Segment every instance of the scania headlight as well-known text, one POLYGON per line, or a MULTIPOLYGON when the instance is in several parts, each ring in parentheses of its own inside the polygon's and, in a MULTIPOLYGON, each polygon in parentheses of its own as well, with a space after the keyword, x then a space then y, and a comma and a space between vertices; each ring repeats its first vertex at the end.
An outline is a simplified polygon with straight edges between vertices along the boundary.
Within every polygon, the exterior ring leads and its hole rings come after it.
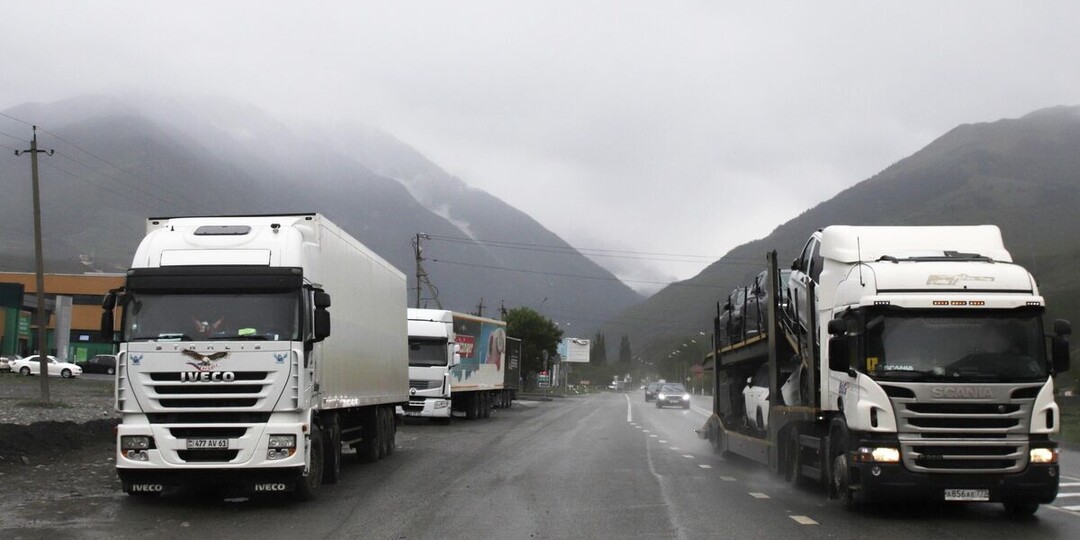
POLYGON ((1058 462, 1059 450, 1056 448, 1030 448, 1030 463, 1037 464, 1052 464, 1058 462))
POLYGON ((865 462, 888 463, 898 463, 900 460, 900 453, 898 449, 889 447, 860 447, 856 452, 855 461, 865 462))

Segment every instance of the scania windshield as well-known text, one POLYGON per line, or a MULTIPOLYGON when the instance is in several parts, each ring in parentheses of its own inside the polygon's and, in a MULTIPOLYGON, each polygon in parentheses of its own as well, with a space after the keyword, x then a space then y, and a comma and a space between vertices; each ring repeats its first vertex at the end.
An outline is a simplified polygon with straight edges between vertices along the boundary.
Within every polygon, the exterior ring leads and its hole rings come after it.
POLYGON ((937 310, 933 311, 889 311, 867 316, 865 371, 875 379, 902 381, 996 382, 1021 382, 1045 380, 1048 375, 1040 313, 1030 310, 1000 310, 958 311, 937 310))
POLYGON ((294 341, 299 339, 301 329, 300 318, 300 293, 294 291, 252 292, 239 293, 202 293, 180 294, 150 292, 129 292, 124 308, 124 341, 173 341, 242 340, 294 341))

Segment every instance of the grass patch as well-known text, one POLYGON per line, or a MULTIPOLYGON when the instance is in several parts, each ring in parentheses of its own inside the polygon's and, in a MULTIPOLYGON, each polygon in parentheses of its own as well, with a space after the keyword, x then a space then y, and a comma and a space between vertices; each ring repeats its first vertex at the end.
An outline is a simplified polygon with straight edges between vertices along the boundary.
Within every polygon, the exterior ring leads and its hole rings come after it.
POLYGON ((69 409, 73 407, 65 403, 56 401, 45 402, 40 400, 28 400, 26 401, 17 402, 16 405, 20 407, 29 407, 47 409, 69 409))

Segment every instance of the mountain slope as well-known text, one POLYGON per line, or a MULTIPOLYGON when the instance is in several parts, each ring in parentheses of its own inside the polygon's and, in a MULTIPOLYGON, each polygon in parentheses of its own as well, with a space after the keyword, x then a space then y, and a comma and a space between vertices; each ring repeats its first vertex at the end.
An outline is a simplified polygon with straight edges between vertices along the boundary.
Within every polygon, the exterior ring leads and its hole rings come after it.
POLYGON ((996 224, 1002 229, 1004 240, 1015 261, 1027 267, 1035 275, 1048 302, 1050 316, 1068 318, 1080 324, 1080 284, 1075 275, 1080 259, 1080 172, 1080 107, 1058 107, 1038 111, 1020 118, 957 127, 919 151, 776 228, 769 236, 738 246, 692 279, 670 286, 643 303, 625 310, 605 331, 611 336, 629 332, 637 343, 652 343, 651 353, 661 355, 666 338, 709 332, 717 301, 735 287, 746 284, 765 266, 765 252, 776 249, 782 265, 794 259, 813 230, 834 224, 863 225, 935 225, 996 224))
MULTIPOLYGON (((377 174, 363 160, 378 161, 378 151, 355 146, 362 140, 340 147, 303 135, 264 113, 244 105, 207 99, 186 101, 144 96, 134 98, 86 97, 49 104, 28 104, 4 111, 9 115, 42 126, 41 147, 57 148, 56 156, 41 159, 46 270, 51 272, 91 270, 115 271, 126 267, 142 234, 146 216, 322 212, 401 269, 415 287, 412 239, 420 231, 439 238, 465 239, 425 244, 426 267, 445 307, 470 312, 483 297, 486 315, 493 316, 500 300, 508 305, 547 305, 553 318, 588 331, 641 297, 579 253, 547 258, 533 250, 513 250, 477 244, 467 239, 478 231, 481 238, 571 247, 526 215, 491 196, 446 175, 432 178, 435 189, 468 194, 446 202, 454 209, 436 213, 416 200, 404 182, 377 174), (461 223, 478 224, 465 231, 461 223), (559 274, 588 276, 583 279, 559 274)), ((32 222, 28 158, 0 160, 0 177, 12 180, 0 205, 0 269, 24 272, 33 269, 32 222)), ((413 159, 427 161, 400 142, 399 151, 413 159)))

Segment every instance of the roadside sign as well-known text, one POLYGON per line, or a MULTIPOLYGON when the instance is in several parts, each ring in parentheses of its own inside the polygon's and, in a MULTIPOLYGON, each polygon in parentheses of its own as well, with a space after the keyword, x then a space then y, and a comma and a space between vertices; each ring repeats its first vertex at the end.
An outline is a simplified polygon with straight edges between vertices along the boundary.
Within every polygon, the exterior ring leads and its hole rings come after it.
POLYGON ((537 381, 538 387, 545 388, 549 388, 551 385, 551 379, 549 375, 543 373, 538 376, 537 381))

